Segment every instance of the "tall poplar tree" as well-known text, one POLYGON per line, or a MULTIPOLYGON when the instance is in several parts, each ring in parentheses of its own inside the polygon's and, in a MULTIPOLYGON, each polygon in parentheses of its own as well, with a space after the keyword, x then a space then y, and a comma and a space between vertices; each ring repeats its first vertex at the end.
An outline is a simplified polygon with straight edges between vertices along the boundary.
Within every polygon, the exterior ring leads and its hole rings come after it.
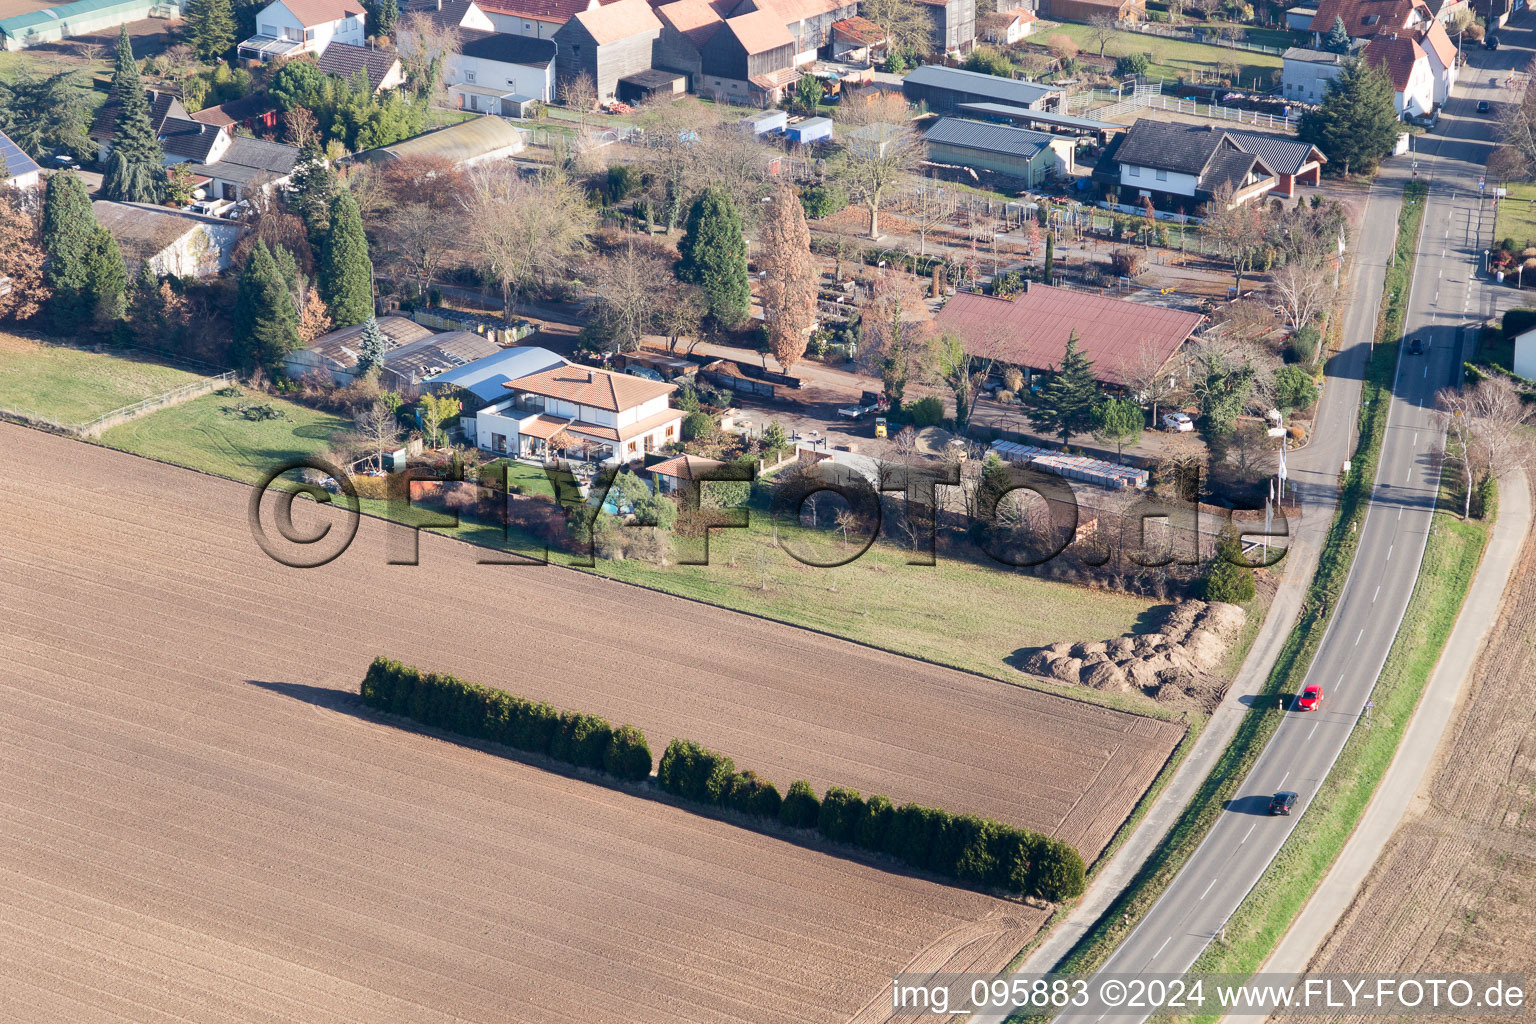
POLYGON ((54 292, 48 310, 53 329, 62 334, 72 333, 88 323, 95 309, 95 291, 90 276, 93 239, 97 226, 88 193, 82 179, 67 169, 49 176, 45 195, 41 236, 44 250, 48 257, 45 279, 54 292))
POLYGON ((373 269, 358 207, 350 192, 342 188, 332 199, 329 208, 329 229, 323 239, 319 277, 320 291, 336 328, 362 323, 373 316, 373 269))
POLYGON ((690 209, 685 226, 685 233, 679 245, 680 259, 675 270, 681 280, 698 285, 704 291, 710 319, 719 327, 731 328, 748 318, 750 310, 750 290, 745 242, 739 214, 729 196, 719 187, 710 187, 697 198, 690 209))
POLYGON ((259 240, 253 249, 240 278, 234 311, 233 355, 241 366, 248 369, 260 367, 272 373, 280 371, 284 355, 301 346, 292 296, 267 245, 259 240))
POLYGON ((102 187, 104 197, 115 201, 157 203, 164 191, 164 155, 151 121, 149 104, 133 54, 126 24, 120 34, 113 83, 119 106, 112 146, 102 187))

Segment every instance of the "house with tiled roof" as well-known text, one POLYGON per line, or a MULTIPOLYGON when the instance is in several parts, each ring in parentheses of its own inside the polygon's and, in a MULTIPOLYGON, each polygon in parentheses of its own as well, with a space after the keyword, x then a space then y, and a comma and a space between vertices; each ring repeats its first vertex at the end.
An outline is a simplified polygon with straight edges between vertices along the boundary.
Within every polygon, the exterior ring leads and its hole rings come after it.
MULTIPOLYGON (((117 129, 116 123, 121 111, 121 103, 116 89, 109 92, 106 102, 95 110, 88 135, 98 146, 98 159, 103 163, 110 153, 111 143, 117 129)), ((168 119, 190 120, 190 116, 178 98, 167 92, 145 89, 150 111, 151 127, 158 135, 168 119)))
POLYGON ((1257 155, 1276 174, 1277 184, 1269 195, 1277 197, 1292 198, 1299 184, 1320 185, 1321 165, 1327 162, 1326 155, 1315 146, 1299 141, 1295 137, 1272 132, 1237 129, 1223 129, 1244 149, 1257 155))
POLYGON ((727 463, 715 459, 689 454, 682 454, 653 464, 647 468, 657 492, 661 494, 673 494, 686 489, 690 484, 707 479, 725 468, 727 463))
POLYGON ((267 62, 304 53, 322 54, 330 43, 337 42, 361 46, 365 41, 364 28, 365 14, 360 0, 274 0, 256 14, 256 34, 240 43, 237 51, 240 58, 267 62))
POLYGON ((605 103, 615 100, 620 79, 651 69, 653 65, 653 53, 663 26, 646 0, 617 0, 611 3, 576 13, 554 34, 559 49, 556 58, 556 88, 585 74, 596 84, 598 102, 605 103))
POLYGON ((1041 12, 1043 16, 1059 21, 1089 22, 1096 16, 1108 15, 1119 21, 1147 21, 1146 0, 1044 0, 1041 12))
POLYGON ((459 104, 463 109, 502 114, 509 113, 500 108, 502 96, 514 103, 550 102, 555 96, 555 61, 558 46, 554 40, 497 32, 467 32, 462 32, 459 52, 449 54, 445 64, 444 80, 452 94, 461 98, 459 104), (493 101, 499 106, 486 105, 493 101))
POLYGON ((1129 130, 1113 139, 1099 159, 1093 176, 1103 188, 1116 190, 1121 204, 1138 205, 1142 198, 1151 198, 1156 207, 1191 214, 1220 195, 1232 206, 1266 195, 1279 184, 1274 172, 1261 157, 1243 146, 1230 132, 1211 126, 1138 119, 1129 130))
POLYGON ((278 111, 275 103, 266 92, 259 92, 249 96, 201 109, 190 114, 190 119, 219 128, 231 128, 242 126, 254 132, 260 129, 275 129, 278 124, 278 111))
POLYGON ((756 12, 762 12, 776 17, 795 41, 794 67, 812 62, 822 48, 830 46, 833 24, 857 16, 858 8, 857 0, 740 0, 729 13, 731 18, 756 12))
POLYGON ((1406 117, 1425 117, 1435 108, 1435 77, 1427 53, 1411 35, 1382 34, 1373 37, 1363 52, 1363 57, 1369 64, 1384 69, 1392 82, 1394 93, 1394 104, 1399 115, 1406 117))
POLYGON ((1317 44, 1330 32, 1337 20, 1342 20, 1351 39, 1370 38, 1383 33, 1412 33, 1427 25, 1434 17, 1424 0, 1319 0, 1316 12, 1309 27, 1313 33, 1317 44))
POLYGON ((362 46, 339 42, 331 42, 316 60, 318 68, 325 73, 338 76, 351 83, 360 72, 365 75, 374 94, 399 87, 404 81, 404 73, 400 59, 394 52, 371 46, 362 46))
POLYGON ((401 9, 402 20, 396 32, 403 38, 406 33, 408 21, 414 16, 424 18, 439 29, 458 29, 464 31, 498 31, 496 26, 485 11, 473 0, 406 0, 401 9))
POLYGON ((682 411, 670 407, 669 397, 676 385, 609 371, 565 364, 512 380, 504 385, 510 396, 477 412, 472 430, 479 447, 494 453, 530 458, 552 456, 565 438, 575 442, 559 449, 612 465, 639 461, 647 453, 681 440, 682 411))
POLYGON ((1050 371, 1061 363, 1069 337, 1075 333, 1082 353, 1093 362, 1093 374, 1103 384, 1126 387, 1150 364, 1171 373, 1203 318, 1196 313, 1085 292, 1031 283, 1012 300, 966 292, 954 294, 935 317, 936 329, 960 337, 968 354, 1019 368, 1028 376, 1050 371))
POLYGON ((1418 41, 1426 53, 1434 79, 1433 99, 1437 106, 1445 103, 1456 80, 1459 62, 1457 48, 1451 40, 1445 27, 1439 20, 1429 22, 1428 26, 1419 33, 1418 41))
POLYGON ((1029 36, 1038 17, 1030 10, 1024 6, 992 13, 982 16, 978 20, 978 37, 988 43, 1001 46, 1011 45, 1029 36))
POLYGON ((600 0, 476 0, 496 31, 539 38, 550 39, 578 13, 595 10, 602 5, 600 0))
POLYGON ((702 55, 702 72, 697 90, 702 95, 722 101, 754 106, 775 106, 801 77, 796 65, 798 44, 776 11, 758 10, 726 19, 722 29, 711 38, 702 55))

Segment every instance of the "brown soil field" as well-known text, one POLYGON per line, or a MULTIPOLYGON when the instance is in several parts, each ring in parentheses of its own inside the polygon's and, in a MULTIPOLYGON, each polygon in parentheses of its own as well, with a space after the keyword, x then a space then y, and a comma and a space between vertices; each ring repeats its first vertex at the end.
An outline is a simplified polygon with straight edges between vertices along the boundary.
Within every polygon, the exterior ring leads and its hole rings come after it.
POLYGON ((246 521, 247 487, 52 436, 0 424, 13 472, 0 500, 0 825, 0 967, 11 1011, 26 1021, 160 1020, 239 1021, 832 1021, 879 1018, 883 984, 899 968, 996 969, 1024 944, 1046 913, 777 840, 667 806, 376 721, 358 710, 356 683, 375 652, 644 727, 658 752, 672 734, 697 738, 781 784, 800 776, 1001 818, 1062 835, 1092 860, 1167 759, 1181 728, 884 654, 830 638, 551 567, 476 566, 482 551, 430 534, 420 539, 420 566, 387 565, 386 524, 364 518, 354 547, 323 569, 289 570, 259 552, 246 521))
MULTIPOLYGON (((1500 615, 1438 752, 1437 763, 1357 897, 1311 965, 1310 970, 1330 972, 1529 972, 1536 961, 1536 534, 1527 540, 1500 615)), ((1528 1001, 1524 1019, 1535 1017, 1528 1001)))

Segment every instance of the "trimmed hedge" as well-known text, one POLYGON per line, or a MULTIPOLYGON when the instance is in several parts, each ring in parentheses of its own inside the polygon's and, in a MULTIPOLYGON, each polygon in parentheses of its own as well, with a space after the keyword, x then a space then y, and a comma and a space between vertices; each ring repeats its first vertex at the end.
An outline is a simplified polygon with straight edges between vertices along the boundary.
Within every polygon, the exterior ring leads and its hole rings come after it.
POLYGON ((529 701, 502 691, 462 681, 450 675, 425 672, 379 656, 370 666, 361 684, 361 697, 368 706, 475 739, 496 742, 521 751, 539 754, 629 781, 648 779, 653 759, 642 731, 630 725, 617 728, 598 716, 569 711, 562 712, 545 703, 529 701))

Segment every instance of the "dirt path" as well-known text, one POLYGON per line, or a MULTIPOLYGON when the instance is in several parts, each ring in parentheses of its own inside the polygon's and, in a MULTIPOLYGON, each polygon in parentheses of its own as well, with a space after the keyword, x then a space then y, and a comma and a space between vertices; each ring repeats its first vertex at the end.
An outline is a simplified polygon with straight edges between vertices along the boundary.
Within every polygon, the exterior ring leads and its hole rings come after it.
POLYGON ((383 524, 364 519, 355 548, 322 570, 285 570, 255 550, 245 520, 247 488, 20 428, 0 427, 15 473, 0 499, 0 768, 9 780, 0 801, 0 968, 9 1007, 27 1021, 823 1021, 848 1020, 906 962, 999 966, 1043 920, 1042 912, 847 861, 359 717, 351 691, 376 651, 644 727, 658 750, 672 734, 693 736, 782 783, 798 775, 1005 818, 1062 834, 1092 858, 1154 775, 1179 735, 1176 727, 915 663, 812 634, 557 569, 474 566, 475 550, 430 534, 421 541, 421 566, 387 566, 383 524))

